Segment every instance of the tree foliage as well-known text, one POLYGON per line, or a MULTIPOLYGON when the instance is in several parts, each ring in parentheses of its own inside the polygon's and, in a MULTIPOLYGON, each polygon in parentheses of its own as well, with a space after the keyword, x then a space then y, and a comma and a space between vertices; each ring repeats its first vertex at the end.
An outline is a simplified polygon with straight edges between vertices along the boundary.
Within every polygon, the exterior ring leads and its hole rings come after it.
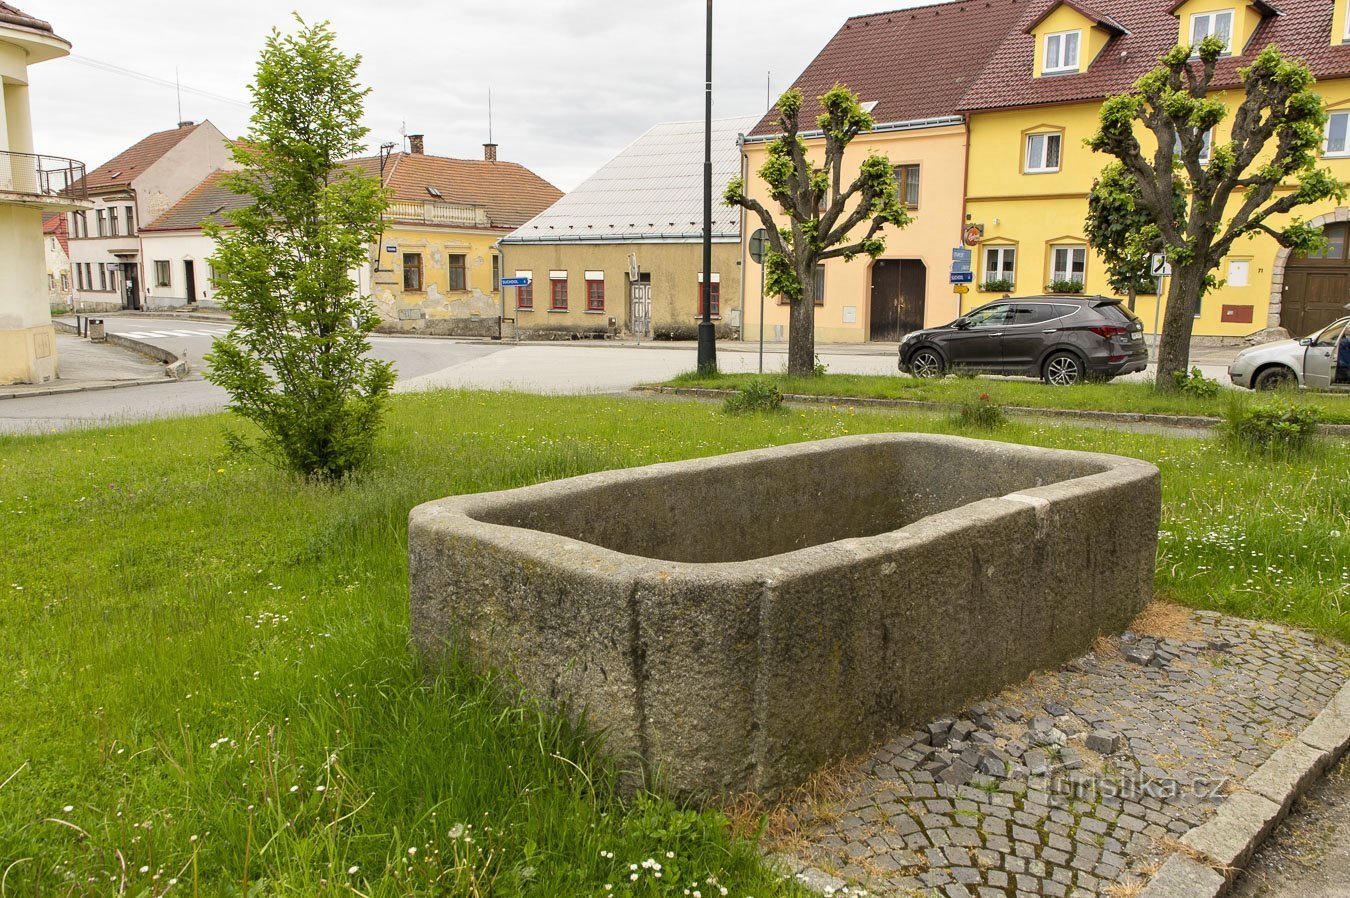
POLYGON ((1187 369, 1194 315, 1203 294, 1217 285, 1214 272, 1238 239, 1266 235, 1295 250, 1305 251, 1321 244, 1320 231, 1295 218, 1287 221, 1282 217, 1301 206, 1343 196, 1343 187, 1330 172, 1315 165, 1326 119, 1324 102, 1313 90, 1313 76, 1301 61, 1284 57, 1273 45, 1262 50, 1251 64, 1238 70, 1243 90, 1232 119, 1230 140, 1221 143, 1215 136, 1208 164, 1202 161, 1206 137, 1229 114, 1224 101, 1209 96, 1219 60, 1227 49, 1224 41, 1211 35, 1195 47, 1177 46, 1162 57, 1158 66, 1137 81, 1132 93, 1110 98, 1101 107, 1099 130, 1088 142, 1094 150, 1114 156, 1137 188, 1136 202, 1152 217, 1157 237, 1172 265, 1156 380, 1159 389, 1173 389, 1175 373, 1187 369), (1151 156, 1139 140, 1140 125, 1154 140, 1151 156))
POLYGON ((744 208, 759 217, 768 235, 765 260, 766 292, 787 298, 790 309, 788 373, 799 377, 814 373, 815 270, 819 263, 835 257, 850 260, 861 253, 875 258, 885 250, 883 226, 905 227, 911 220, 897 200, 895 174, 888 158, 873 154, 862 161, 855 176, 846 182, 843 168, 846 149, 858 135, 871 130, 875 122, 849 89, 838 85, 819 98, 822 111, 815 121, 823 137, 823 155, 818 166, 799 128, 804 102, 801 92, 793 88, 782 95, 776 105, 781 133, 767 147, 767 158, 757 173, 769 188, 769 197, 786 220, 781 225, 767 206, 747 194, 743 179, 735 178, 724 192, 724 203, 744 208))
MULTIPOLYGON (((1150 256, 1163 250, 1162 238, 1153 216, 1141 201, 1138 184, 1121 163, 1112 163, 1104 168, 1094 183, 1088 198, 1088 212, 1085 223, 1086 237, 1105 263, 1107 280, 1112 290, 1130 296, 1130 308, 1134 309, 1134 297, 1140 293, 1151 294, 1157 291, 1156 279, 1150 275, 1150 256)), ((1184 214, 1185 192, 1179 180, 1174 186, 1174 207, 1178 215, 1184 214)))
POLYGON ((253 111, 247 138, 231 150, 240 169, 225 176, 230 190, 253 199, 250 206, 228 214, 229 228, 211 227, 219 246, 212 260, 220 302, 234 316, 235 328, 213 343, 208 378, 230 392, 230 409, 258 426, 262 435, 252 440, 233 433, 234 446, 256 450, 277 465, 313 479, 339 480, 369 461, 394 375, 391 365, 367 357, 370 333, 379 321, 368 299, 359 295, 352 273, 366 260, 370 243, 377 239, 386 197, 380 181, 343 165, 343 160, 361 153, 367 129, 360 124, 367 90, 356 81, 360 57, 341 54, 327 23, 311 26, 298 19, 299 31, 284 35, 275 29, 266 42, 252 87, 253 111))

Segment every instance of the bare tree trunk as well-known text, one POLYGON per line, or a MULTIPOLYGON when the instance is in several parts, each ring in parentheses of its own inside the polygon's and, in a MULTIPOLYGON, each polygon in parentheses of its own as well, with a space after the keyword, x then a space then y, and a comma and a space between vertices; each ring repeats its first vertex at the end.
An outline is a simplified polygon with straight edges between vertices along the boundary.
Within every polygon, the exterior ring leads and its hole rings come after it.
POLYGON ((815 366, 814 315, 815 310, 814 295, 814 263, 811 272, 805 276, 798 270, 798 276, 802 285, 801 296, 791 303, 788 342, 788 375, 793 376, 810 376, 814 374, 815 366))
POLYGON ((1194 322, 1194 314, 1199 302, 1207 269, 1201 262, 1185 266, 1175 266, 1167 297, 1167 307, 1164 315, 1155 384, 1159 391, 1171 391, 1176 389, 1175 374, 1188 370, 1190 344, 1194 322))

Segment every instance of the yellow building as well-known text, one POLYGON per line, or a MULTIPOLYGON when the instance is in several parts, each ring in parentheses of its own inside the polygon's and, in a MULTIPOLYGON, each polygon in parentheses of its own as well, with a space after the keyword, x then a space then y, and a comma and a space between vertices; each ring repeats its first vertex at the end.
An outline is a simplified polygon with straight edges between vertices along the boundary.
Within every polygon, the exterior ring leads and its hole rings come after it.
POLYGON ((387 331, 476 336, 497 336, 502 312, 502 259, 497 246, 498 240, 558 200, 563 192, 521 165, 497 160, 495 143, 486 145, 484 160, 466 160, 426 155, 421 135, 410 136, 410 152, 357 160, 352 163, 383 179, 391 195, 382 237, 372 249, 371 265, 358 277, 361 291, 371 295, 387 331))
MULTIPOLYGON (((571 338, 623 333, 640 338, 694 339, 701 310, 702 284, 704 122, 666 122, 652 127, 563 198, 501 241, 511 275, 530 279, 530 287, 508 289, 508 314, 514 314, 519 334, 540 338, 571 338)), ((739 170, 738 136, 756 123, 757 117, 715 119, 712 124, 713 208, 711 315, 719 337, 729 336, 739 324, 741 284, 740 211, 719 205, 721 192, 739 170)))
MULTIPOLYGON (((1100 104, 1108 96, 1125 92, 1172 47, 1215 33, 1228 39, 1232 54, 1219 63, 1213 95, 1227 102, 1231 114, 1210 137, 1211 144, 1227 141, 1232 112, 1243 95, 1236 71, 1270 43, 1309 62, 1332 113, 1323 160, 1343 181, 1350 181, 1350 63, 1344 0, 1280 0, 1278 10, 1259 0, 1191 0, 1174 4, 1165 0, 1044 0, 1031 4, 966 94, 960 108, 969 117, 970 141, 965 211, 967 223, 984 232, 975 255, 976 290, 967 298, 966 309, 1007 292, 1025 296, 1056 288, 1111 294, 1102 262, 1084 238, 1086 199, 1096 175, 1112 159, 1089 150, 1083 142, 1096 131, 1100 104)), ((1203 298, 1194 333, 1213 338, 1239 338, 1272 326, 1303 335, 1335 318, 1350 297, 1350 258, 1346 252, 1349 211, 1331 202, 1298 210, 1299 217, 1326 227, 1333 249, 1322 259, 1293 258, 1269 236, 1239 242, 1216 274, 1226 283, 1203 298)), ((1140 296, 1136 309, 1150 329, 1161 319, 1154 296, 1140 296)))
MULTIPOLYGON (((794 83, 806 99, 802 122, 813 121, 820 109, 815 100, 837 84, 850 88, 874 117, 876 129, 857 138, 846 153, 844 172, 856 172, 858 164, 872 152, 887 156, 895 168, 899 195, 913 220, 905 230, 885 229, 886 249, 881 258, 830 259, 821 266, 817 276, 816 339, 821 342, 895 341, 908 331, 949 321, 958 315, 958 296, 951 283, 952 250, 962 244, 963 186, 966 174, 967 127, 958 107, 964 91, 1020 15, 1025 4, 1014 0, 970 0, 849 18, 794 83)), ((749 133, 742 147, 747 193, 778 212, 757 172, 778 127, 772 112, 749 133)), ((760 323, 760 267, 747 257, 744 338, 758 339, 760 323)), ((786 340, 789 308, 778 296, 763 297, 765 338, 786 340)), ((803 134, 817 159, 823 155, 823 137, 818 132, 803 134)), ((748 216, 743 237, 746 242, 761 222, 748 216)))
POLYGON ((69 55, 71 44, 55 34, 50 24, 0 3, 0 106, 0 383, 41 383, 55 379, 59 372, 54 330, 50 315, 43 223, 44 213, 89 208, 89 204, 75 196, 83 193, 84 165, 75 161, 35 153, 29 95, 29 65, 69 55))

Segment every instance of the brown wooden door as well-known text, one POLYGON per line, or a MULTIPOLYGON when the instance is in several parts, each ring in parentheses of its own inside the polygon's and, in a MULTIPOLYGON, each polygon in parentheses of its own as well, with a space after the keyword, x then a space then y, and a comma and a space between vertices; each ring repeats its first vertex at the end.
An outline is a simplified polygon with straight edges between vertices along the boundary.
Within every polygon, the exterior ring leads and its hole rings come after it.
POLYGON ((1338 223, 1326 226, 1323 232, 1329 244, 1323 252, 1313 255, 1292 257, 1286 267, 1280 318, 1281 325, 1295 337, 1306 336, 1324 327, 1345 314, 1346 306, 1350 299, 1350 225, 1338 223))
POLYGON ((899 316, 899 325, 900 335, 894 339, 898 339, 906 333, 922 329, 924 325, 926 294, 926 267, 923 262, 915 260, 906 260, 901 263, 899 316))
POLYGON ((875 262, 872 267, 869 340, 874 341, 894 342, 900 340, 900 306, 902 266, 900 261, 883 259, 875 262))
POLYGON ((1350 270, 1291 267, 1286 276, 1280 323, 1295 337, 1305 336, 1327 325, 1345 314, 1345 304, 1350 301, 1350 270))

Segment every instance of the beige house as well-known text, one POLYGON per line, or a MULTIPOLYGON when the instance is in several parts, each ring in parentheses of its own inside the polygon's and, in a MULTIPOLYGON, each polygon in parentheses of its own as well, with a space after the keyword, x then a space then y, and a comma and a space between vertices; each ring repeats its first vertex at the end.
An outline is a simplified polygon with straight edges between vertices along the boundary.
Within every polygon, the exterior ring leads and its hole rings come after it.
POLYGON ((59 371, 55 337, 50 315, 43 219, 45 213, 84 208, 88 205, 75 197, 85 176, 82 163, 35 153, 28 87, 30 65, 69 55, 70 44, 55 34, 50 25, 0 1, 0 383, 42 383, 57 378, 59 371))
MULTIPOLYGON (((514 317, 519 334, 535 337, 572 338, 619 334, 666 339, 694 339, 704 293, 702 255, 702 194, 704 127, 702 121, 660 124, 652 128, 562 199, 500 241, 507 276, 530 279, 529 287, 507 288, 506 318, 514 317)), ((713 267, 709 297, 719 336, 729 336, 740 326, 741 282, 740 212, 721 205, 720 197, 727 183, 739 173, 738 135, 756 125, 757 117, 719 119, 713 122, 713 267)))

